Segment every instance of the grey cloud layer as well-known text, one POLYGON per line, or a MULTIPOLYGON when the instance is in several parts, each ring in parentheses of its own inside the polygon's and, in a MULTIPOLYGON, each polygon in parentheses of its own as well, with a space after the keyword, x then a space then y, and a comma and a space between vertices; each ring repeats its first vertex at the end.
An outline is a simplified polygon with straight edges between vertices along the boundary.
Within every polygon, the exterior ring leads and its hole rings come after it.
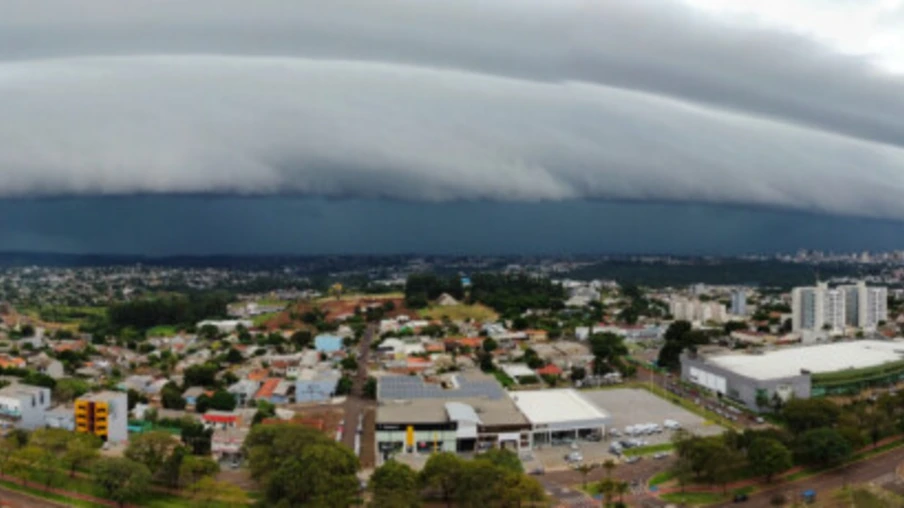
POLYGON ((684 200, 792 207, 836 213, 904 218, 904 96, 902 80, 788 35, 720 25, 666 1, 516 2, 294 1, 60 1, 53 10, 18 0, 5 2, 0 31, 0 195, 177 192, 297 193, 442 201, 458 199, 536 200, 582 198, 684 200))

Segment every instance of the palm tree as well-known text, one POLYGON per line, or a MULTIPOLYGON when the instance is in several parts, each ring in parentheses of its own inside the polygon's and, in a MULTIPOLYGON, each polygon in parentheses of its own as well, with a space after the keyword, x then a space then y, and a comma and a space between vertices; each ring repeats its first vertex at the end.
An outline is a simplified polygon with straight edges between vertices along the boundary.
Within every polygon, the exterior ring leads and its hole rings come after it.
POLYGON ((614 470, 616 466, 615 462, 611 459, 608 459, 603 462, 603 467, 606 471, 606 473, 607 479, 611 478, 611 474, 613 470, 614 470))
POLYGON ((598 466, 594 463, 585 463, 577 466, 574 469, 582 475, 582 485, 584 490, 588 489, 587 488, 587 475, 598 466))
POLYGON ((601 480, 598 484, 597 489, 599 493, 603 495, 603 506, 607 506, 611 504, 611 500, 616 489, 615 482, 608 478, 601 480))
POLYGON ((616 492, 619 497, 619 503, 623 505, 623 496, 629 492, 629 485, 626 481, 621 481, 616 484, 616 492))

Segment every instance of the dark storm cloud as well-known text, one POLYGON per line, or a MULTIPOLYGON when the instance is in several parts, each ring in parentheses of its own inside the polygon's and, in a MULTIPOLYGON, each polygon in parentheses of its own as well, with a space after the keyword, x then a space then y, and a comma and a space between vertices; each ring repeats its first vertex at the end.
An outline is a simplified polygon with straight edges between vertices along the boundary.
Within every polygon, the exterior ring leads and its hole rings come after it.
POLYGON ((666 0, 438 2, 361 0, 343 1, 58 1, 53 7, 17 0, 5 3, 0 32, 0 195, 199 192, 349 196, 418 201, 485 200, 524 201, 605 198, 752 204, 877 217, 904 218, 904 96, 900 79, 786 33, 720 23, 666 0))

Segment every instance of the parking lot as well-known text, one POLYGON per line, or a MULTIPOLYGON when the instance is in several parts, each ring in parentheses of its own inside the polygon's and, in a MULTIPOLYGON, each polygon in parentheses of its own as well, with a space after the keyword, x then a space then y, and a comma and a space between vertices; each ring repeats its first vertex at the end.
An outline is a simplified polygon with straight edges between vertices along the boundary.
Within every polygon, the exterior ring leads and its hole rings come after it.
MULTIPOLYGON (((701 417, 641 389, 620 388, 614 389, 587 391, 582 392, 583 395, 609 414, 611 418, 610 428, 619 430, 623 436, 626 427, 640 424, 651 423, 662 425, 665 420, 673 420, 679 423, 683 429, 695 434, 704 436, 717 435, 723 432, 723 428, 705 420, 701 417)), ((639 437, 650 445, 669 442, 672 432, 665 430, 663 432, 639 437)))

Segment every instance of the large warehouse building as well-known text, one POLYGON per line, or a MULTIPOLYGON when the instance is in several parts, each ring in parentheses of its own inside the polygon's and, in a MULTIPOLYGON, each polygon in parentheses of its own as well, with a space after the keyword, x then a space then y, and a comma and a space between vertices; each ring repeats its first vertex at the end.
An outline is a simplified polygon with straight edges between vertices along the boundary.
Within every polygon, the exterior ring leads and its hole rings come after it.
POLYGON ((767 410, 776 396, 784 400, 794 397, 802 398, 855 393, 872 386, 887 386, 904 380, 904 340, 861 340, 743 353, 731 352, 724 349, 684 353, 681 358, 683 380, 691 382, 740 402, 753 410, 767 410))

